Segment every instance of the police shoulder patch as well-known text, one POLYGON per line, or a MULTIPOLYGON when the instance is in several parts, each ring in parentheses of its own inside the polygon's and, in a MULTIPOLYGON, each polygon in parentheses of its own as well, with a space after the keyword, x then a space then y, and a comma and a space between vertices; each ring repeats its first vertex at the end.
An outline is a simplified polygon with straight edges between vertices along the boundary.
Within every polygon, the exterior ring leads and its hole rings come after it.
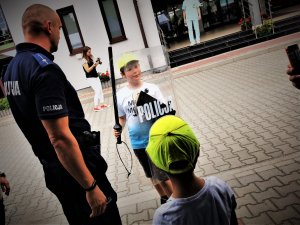
POLYGON ((37 53, 33 54, 33 56, 42 68, 43 67, 44 67, 48 65, 53 64, 53 62, 48 58, 44 55, 40 53, 37 53))

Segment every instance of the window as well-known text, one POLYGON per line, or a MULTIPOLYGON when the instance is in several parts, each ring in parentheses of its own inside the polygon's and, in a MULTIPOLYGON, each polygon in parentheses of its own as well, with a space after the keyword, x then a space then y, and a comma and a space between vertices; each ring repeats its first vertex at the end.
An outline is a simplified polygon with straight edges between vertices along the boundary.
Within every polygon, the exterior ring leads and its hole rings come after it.
POLYGON ((127 40, 125 34, 118 7, 116 0, 98 0, 98 1, 103 19, 105 24, 106 30, 109 38, 110 44, 111 44, 123 41, 123 40, 127 40))
POLYGON ((77 19, 73 6, 69 6, 61 9, 58 9, 57 12, 60 17, 62 23, 62 27, 70 53, 70 55, 74 55, 82 52, 82 48, 84 47, 84 43, 77 19))
POLYGON ((3 52, 12 49, 14 49, 15 45, 13 40, 9 29, 1 6, 0 7, 0 52, 3 52))

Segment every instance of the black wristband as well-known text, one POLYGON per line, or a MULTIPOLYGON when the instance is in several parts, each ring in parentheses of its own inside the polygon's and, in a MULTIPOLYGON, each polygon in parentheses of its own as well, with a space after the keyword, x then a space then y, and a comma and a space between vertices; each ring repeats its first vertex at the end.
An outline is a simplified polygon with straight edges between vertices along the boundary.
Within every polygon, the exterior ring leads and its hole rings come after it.
POLYGON ((5 173, 4 173, 0 173, 0 177, 4 177, 5 179, 6 175, 5 173))
POLYGON ((97 185, 96 180, 94 180, 91 186, 85 189, 86 192, 90 192, 90 191, 94 190, 97 185))

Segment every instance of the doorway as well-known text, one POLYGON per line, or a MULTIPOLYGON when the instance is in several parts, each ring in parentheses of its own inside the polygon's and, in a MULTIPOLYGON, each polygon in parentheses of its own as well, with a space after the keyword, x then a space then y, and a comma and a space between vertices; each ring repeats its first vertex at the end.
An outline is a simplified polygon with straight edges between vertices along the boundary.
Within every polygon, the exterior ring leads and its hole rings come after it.
MULTIPOLYGON (((152 0, 153 8, 157 24, 159 28, 163 34, 167 48, 167 50, 174 50, 174 45, 177 45, 179 43, 186 43, 186 46, 179 45, 182 47, 185 47, 189 45, 187 41, 188 39, 188 28, 184 25, 183 16, 182 5, 183 1, 176 0, 166 1, 156 0, 152 0)), ((216 32, 216 30, 224 31, 222 29, 229 27, 229 31, 234 30, 241 16, 241 11, 240 6, 237 0, 200 0, 201 6, 200 8, 202 19, 199 24, 200 24, 201 41, 203 41, 202 37, 204 37, 206 33, 216 32)))

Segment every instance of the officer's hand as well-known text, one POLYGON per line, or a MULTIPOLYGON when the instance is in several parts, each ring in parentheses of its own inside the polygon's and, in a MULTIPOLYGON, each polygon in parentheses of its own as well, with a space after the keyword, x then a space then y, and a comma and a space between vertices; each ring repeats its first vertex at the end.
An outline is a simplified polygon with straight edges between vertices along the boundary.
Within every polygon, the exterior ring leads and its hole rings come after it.
POLYGON ((10 185, 8 181, 5 177, 0 177, 0 185, 3 192, 8 196, 10 192, 10 185))
POLYGON ((90 215, 91 218, 96 217, 104 213, 106 209, 107 205, 107 199, 103 192, 100 190, 98 186, 95 186, 97 187, 93 190, 89 192, 86 192, 86 198, 88 203, 91 208, 92 212, 90 215))

